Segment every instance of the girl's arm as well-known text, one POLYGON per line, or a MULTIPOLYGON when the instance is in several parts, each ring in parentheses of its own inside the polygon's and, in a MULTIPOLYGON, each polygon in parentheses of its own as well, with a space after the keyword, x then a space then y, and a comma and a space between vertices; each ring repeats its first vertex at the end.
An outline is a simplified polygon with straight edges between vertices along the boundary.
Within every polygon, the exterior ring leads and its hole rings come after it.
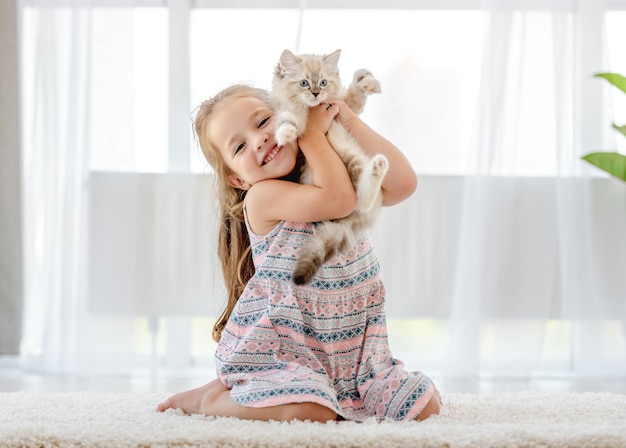
POLYGON ((372 129, 354 112, 342 101, 336 101, 340 109, 336 119, 351 132, 362 148, 368 155, 373 156, 377 154, 382 154, 386 156, 389 162, 389 169, 382 184, 383 194, 383 205, 387 206, 396 204, 408 198, 417 188, 417 176, 404 154, 392 143, 372 129))
POLYGON ((313 184, 304 184, 276 179, 265 180, 254 184, 247 193, 246 204, 250 223, 255 233, 264 234, 270 230, 281 220, 300 222, 312 222, 343 218, 353 211, 357 204, 356 194, 345 166, 326 138, 326 132, 339 110, 337 105, 322 104, 310 110, 306 131, 299 138, 298 143, 313 173, 313 184))

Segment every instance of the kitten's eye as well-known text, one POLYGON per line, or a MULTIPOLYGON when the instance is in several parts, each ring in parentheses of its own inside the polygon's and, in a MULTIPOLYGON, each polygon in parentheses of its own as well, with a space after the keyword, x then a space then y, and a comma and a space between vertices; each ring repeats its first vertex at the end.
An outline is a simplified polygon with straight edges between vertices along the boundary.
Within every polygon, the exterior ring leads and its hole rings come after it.
POLYGON ((259 122, 258 127, 259 128, 263 127, 269 120, 271 118, 267 117, 263 119, 259 122))
POLYGON ((329 82, 325 79, 321 79, 323 80, 320 80, 319 85, 321 87, 326 87, 328 83, 329 82))
POLYGON ((241 144, 237 145, 234 151, 234 155, 238 154, 244 147, 246 145, 243 143, 239 143, 241 144))
POLYGON ((309 86, 309 84, 308 80, 304 79, 299 82, 300 87, 301 87, 305 88, 309 86))

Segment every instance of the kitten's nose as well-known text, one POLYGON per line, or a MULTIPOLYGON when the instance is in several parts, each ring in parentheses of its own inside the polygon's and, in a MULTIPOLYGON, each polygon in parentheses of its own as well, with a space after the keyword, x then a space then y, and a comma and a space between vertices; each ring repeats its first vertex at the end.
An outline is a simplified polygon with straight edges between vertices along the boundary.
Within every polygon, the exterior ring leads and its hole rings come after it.
POLYGON ((319 92, 312 92, 313 96, 316 97, 318 96, 319 92))

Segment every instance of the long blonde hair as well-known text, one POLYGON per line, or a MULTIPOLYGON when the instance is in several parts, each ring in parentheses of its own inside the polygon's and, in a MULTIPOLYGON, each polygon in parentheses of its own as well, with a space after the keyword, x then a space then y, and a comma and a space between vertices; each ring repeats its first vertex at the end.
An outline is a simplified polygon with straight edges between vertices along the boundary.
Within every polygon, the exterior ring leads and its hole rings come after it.
POLYGON ((213 97, 201 103, 197 110, 194 120, 193 127, 201 149, 207 161, 213 168, 215 172, 215 186, 217 195, 219 210, 218 254, 220 259, 227 293, 227 302, 225 308, 214 325, 212 334, 215 341, 219 341, 223 330, 247 282, 253 275, 255 270, 253 265, 250 242, 243 215, 243 203, 246 191, 234 188, 228 183, 228 177, 231 172, 222 158, 218 149, 208 134, 208 126, 213 116, 216 106, 226 100, 247 97, 254 97, 269 103, 268 94, 265 90, 245 85, 233 85, 223 90, 213 97))

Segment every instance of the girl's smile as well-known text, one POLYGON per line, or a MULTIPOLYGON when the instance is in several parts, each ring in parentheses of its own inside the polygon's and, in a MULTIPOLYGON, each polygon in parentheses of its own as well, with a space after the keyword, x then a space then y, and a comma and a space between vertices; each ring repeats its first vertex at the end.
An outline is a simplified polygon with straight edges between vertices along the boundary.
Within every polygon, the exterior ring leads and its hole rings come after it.
POLYGON ((263 160, 263 165, 267 164, 268 163, 274 159, 280 152, 282 148, 278 147, 278 145, 274 144, 267 153, 263 160))

